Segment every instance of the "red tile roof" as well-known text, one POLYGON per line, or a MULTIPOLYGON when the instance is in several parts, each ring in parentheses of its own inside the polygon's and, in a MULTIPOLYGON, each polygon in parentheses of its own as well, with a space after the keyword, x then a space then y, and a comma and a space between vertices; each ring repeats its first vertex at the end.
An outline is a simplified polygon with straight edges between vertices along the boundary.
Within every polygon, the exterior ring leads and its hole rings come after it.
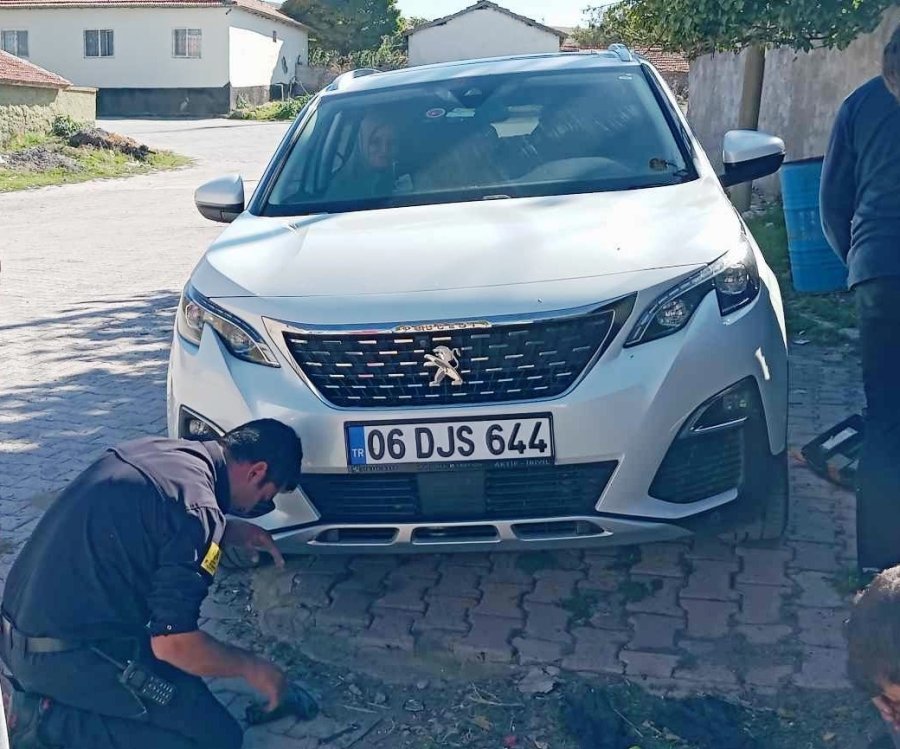
POLYGON ((688 73, 690 68, 689 60, 684 55, 677 53, 667 52, 655 47, 647 48, 634 48, 634 52, 648 60, 660 73, 688 73))
POLYGON ((0 50, 0 85, 15 85, 61 89, 71 86, 70 82, 58 75, 11 54, 0 50))
POLYGON ((215 7, 238 7, 248 12, 309 31, 308 27, 282 13, 273 5, 263 0, 0 0, 0 9, 7 8, 37 9, 74 8, 192 8, 215 7))

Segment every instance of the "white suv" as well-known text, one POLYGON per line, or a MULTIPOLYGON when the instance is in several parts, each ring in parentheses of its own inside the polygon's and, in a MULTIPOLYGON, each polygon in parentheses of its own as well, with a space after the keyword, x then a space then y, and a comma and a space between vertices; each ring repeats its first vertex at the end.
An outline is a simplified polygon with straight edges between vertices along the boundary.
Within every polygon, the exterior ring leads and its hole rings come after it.
POLYGON ((196 204, 205 217, 231 223, 194 270, 179 307, 168 382, 169 432, 174 436, 204 439, 254 418, 273 417, 295 426, 305 446, 300 490, 280 497, 257 518, 286 550, 437 551, 550 548, 673 539, 703 528, 733 526, 756 537, 778 536, 785 523, 787 366, 783 312, 776 280, 722 187, 776 172, 785 156, 783 142, 766 134, 736 131, 726 136, 724 175, 716 175, 664 82, 650 64, 618 46, 607 52, 516 57, 345 75, 316 97, 294 121, 247 206, 240 177, 219 179, 197 190, 196 204))

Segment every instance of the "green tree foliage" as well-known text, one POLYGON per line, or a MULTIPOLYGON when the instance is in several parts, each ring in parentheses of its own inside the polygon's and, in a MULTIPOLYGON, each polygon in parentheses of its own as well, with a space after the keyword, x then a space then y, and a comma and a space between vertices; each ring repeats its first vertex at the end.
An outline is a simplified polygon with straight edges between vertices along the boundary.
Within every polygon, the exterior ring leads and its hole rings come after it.
POLYGON ((400 13, 396 6, 396 0, 286 0, 280 9, 283 13, 313 28, 312 40, 316 47, 346 55, 354 51, 379 48, 385 36, 394 37, 400 29, 400 13))
POLYGON ((623 0, 612 7, 588 8, 589 23, 586 31, 605 41, 618 41, 637 46, 656 46, 694 56, 716 51, 740 51, 751 46, 773 47, 785 46, 804 51, 819 47, 844 49, 859 35, 873 30, 879 23, 886 8, 895 4, 898 0, 623 0))

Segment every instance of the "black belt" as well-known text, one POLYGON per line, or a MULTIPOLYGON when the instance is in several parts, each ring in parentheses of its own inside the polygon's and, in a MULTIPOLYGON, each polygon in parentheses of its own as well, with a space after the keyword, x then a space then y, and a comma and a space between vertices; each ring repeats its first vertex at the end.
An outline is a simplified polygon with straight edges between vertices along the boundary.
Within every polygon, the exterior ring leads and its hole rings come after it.
POLYGON ((0 622, 4 642, 9 653, 18 648, 24 653, 39 654, 48 654, 66 652, 83 648, 86 643, 79 641, 65 640, 46 637, 29 637, 19 632, 6 616, 1 616, 0 622))

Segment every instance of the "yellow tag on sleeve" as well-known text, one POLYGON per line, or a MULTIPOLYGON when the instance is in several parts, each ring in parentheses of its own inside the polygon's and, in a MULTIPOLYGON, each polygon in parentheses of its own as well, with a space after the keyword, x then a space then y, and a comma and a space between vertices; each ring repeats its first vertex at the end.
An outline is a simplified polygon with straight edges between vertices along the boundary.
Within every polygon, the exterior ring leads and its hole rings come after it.
POLYGON ((221 550, 218 544, 214 542, 212 542, 206 555, 201 564, 201 568, 213 577, 215 575, 219 565, 221 554, 221 550))

